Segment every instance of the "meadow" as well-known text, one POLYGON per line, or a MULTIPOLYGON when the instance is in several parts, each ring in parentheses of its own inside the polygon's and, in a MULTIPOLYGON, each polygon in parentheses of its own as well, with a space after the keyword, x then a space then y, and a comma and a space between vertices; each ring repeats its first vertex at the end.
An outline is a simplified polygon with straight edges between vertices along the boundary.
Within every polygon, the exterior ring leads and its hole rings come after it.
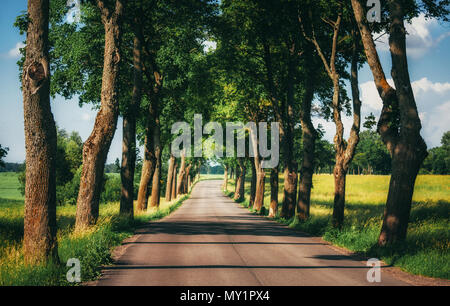
MULTIPOLYGON (((314 176, 311 198, 311 217, 305 222, 300 222, 295 218, 288 220, 277 217, 277 221, 313 235, 322 237, 333 244, 362 255, 381 259, 388 264, 399 267, 403 270, 413 274, 450 279, 450 176, 440 175, 419 175, 416 184, 407 238, 405 242, 386 248, 378 248, 376 244, 382 221, 383 212, 389 186, 389 176, 373 175, 347 175, 345 221, 344 228, 340 231, 333 229, 330 225, 334 195, 334 183, 332 175, 322 174, 314 176)), ((266 178, 264 205, 267 213, 270 200, 270 184, 266 178)), ((250 195, 250 177, 246 177, 245 201, 241 204, 247 208, 250 195)), ((234 186, 234 180, 230 180, 226 190, 229 196, 233 196, 234 186)), ((280 174, 279 203, 283 200, 283 176, 280 174)))
POLYGON ((113 248, 119 245, 126 238, 132 236, 136 228, 150 221, 162 218, 178 208, 184 200, 188 198, 189 194, 180 197, 170 202, 166 202, 162 197, 159 210, 151 209, 143 213, 135 214, 134 221, 119 216, 119 203, 100 204, 100 216, 97 224, 88 230, 81 232, 74 232, 76 205, 57 206, 58 242, 58 252, 60 263, 51 263, 47 265, 38 265, 32 266, 24 264, 22 247, 23 231, 23 222, 24 202, 20 192, 15 193, 13 189, 14 185, 18 186, 17 175, 13 173, 0 173, 0 286, 15 285, 74 285, 66 281, 66 274, 68 269, 65 264, 69 258, 76 258, 80 260, 82 271, 81 277, 83 282, 96 279, 100 275, 101 267, 112 263, 111 252, 113 248))

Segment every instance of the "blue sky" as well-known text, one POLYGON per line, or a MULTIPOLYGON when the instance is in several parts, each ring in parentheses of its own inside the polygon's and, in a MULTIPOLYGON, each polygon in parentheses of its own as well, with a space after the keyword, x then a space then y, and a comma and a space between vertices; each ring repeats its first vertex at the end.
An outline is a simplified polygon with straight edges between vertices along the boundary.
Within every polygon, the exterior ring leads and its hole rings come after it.
MULTIPOLYGON (((442 134, 450 129, 450 24, 441 24, 435 20, 426 20, 423 16, 419 16, 407 27, 409 34, 407 41, 410 75, 420 116, 422 120, 422 134, 429 148, 440 145, 440 141, 442 134)), ((0 15, 0 145, 10 147, 9 155, 5 158, 7 162, 22 162, 25 158, 22 99, 16 63, 18 59, 18 48, 25 39, 13 25, 16 16, 26 10, 27 0, 3 0, 0 15)), ((84 141, 88 137, 93 127, 96 113, 89 105, 79 108, 77 99, 68 100, 58 97, 52 101, 52 110, 57 124, 69 132, 78 131, 84 141)), ((378 116, 381 108, 381 102, 375 88, 370 70, 366 64, 360 71, 359 79, 361 88, 362 108, 363 118, 371 112, 378 116)), ((112 162, 121 155, 122 122, 119 118, 118 127, 108 157, 108 162, 112 162)), ((377 46, 386 74, 390 75, 391 63, 387 46, 387 35, 384 35, 377 46)), ((315 125, 322 124, 326 132, 325 137, 331 141, 334 135, 334 124, 319 118, 314 118, 315 125)), ((345 128, 347 137, 351 126, 352 118, 344 118, 345 128)))

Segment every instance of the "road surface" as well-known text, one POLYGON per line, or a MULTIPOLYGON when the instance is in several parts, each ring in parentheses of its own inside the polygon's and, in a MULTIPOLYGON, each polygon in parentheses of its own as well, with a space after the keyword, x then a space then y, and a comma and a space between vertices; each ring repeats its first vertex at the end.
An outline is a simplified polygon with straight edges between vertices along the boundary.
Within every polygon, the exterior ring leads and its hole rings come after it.
POLYGON ((274 222, 252 214, 222 194, 220 187, 223 181, 201 181, 195 187, 189 200, 169 216, 159 221, 150 223, 136 232, 138 233, 122 246, 123 250, 115 265, 105 269, 96 285, 120 285, 225 286, 268 286, 288 285, 292 286, 309 285, 408 285, 381 270, 381 283, 368 283, 367 278, 368 267, 365 262, 344 255, 317 239, 308 236, 274 222))

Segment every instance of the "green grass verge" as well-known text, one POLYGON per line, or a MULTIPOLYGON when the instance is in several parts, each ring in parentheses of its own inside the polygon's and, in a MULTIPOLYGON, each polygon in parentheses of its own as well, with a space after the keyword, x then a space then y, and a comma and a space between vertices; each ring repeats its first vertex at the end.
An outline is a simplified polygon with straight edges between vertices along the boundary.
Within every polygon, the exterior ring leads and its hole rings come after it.
MULTIPOLYGON (((312 193, 311 216, 306 222, 300 222, 296 217, 288 220, 277 217, 275 221, 285 224, 291 227, 315 236, 320 236, 328 242, 364 256, 378 258, 390 265, 396 266, 409 273, 437 278, 450 279, 450 176, 419 176, 416 185, 407 238, 405 242, 384 248, 378 247, 376 243, 381 227, 385 201, 389 182, 389 176, 348 176, 347 197, 345 213, 345 223, 342 230, 333 229, 330 224, 333 204, 333 188, 332 175, 316 175, 313 182, 314 186, 312 193)), ((270 194, 270 186, 267 182, 265 189, 265 215, 267 214, 270 194)), ((249 191, 250 183, 246 183, 246 196, 241 205, 248 208, 249 191)), ((230 179, 228 190, 224 193, 232 198, 234 187, 234 181, 230 179)), ((279 200, 281 206, 282 196, 283 180, 280 176, 279 200)))
POLYGON ((52 263, 32 266, 24 264, 22 247, 23 233, 23 201, 17 200, 0 199, 0 286, 17 285, 31 285, 48 286, 75 285, 66 281, 66 274, 69 268, 64 265, 70 257, 80 259, 82 282, 94 280, 100 275, 102 266, 112 264, 111 251, 125 239, 133 235, 136 228, 150 221, 160 219, 168 215, 175 210, 190 196, 190 192, 171 202, 166 202, 162 199, 159 210, 150 210, 144 213, 137 214, 133 220, 119 216, 119 203, 100 204, 100 216, 96 225, 85 231, 77 233, 73 231, 75 220, 76 207, 68 205, 57 207, 58 239, 58 253, 61 264, 52 263))

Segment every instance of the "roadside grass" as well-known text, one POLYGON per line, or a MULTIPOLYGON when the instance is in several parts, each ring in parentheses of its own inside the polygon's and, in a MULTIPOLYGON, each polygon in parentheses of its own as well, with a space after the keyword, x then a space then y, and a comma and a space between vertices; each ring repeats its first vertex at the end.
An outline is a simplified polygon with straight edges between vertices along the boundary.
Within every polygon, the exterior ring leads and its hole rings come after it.
POLYGON ((0 198, 0 286, 15 285, 33 285, 46 286, 75 285, 66 281, 66 273, 71 268, 64 265, 70 257, 80 259, 82 283, 95 279, 100 275, 101 267, 112 263, 111 252, 113 248, 119 245, 124 239, 133 235, 136 228, 150 221, 160 219, 168 215, 179 207, 188 197, 189 197, 190 192, 168 203, 162 197, 159 209, 151 209, 142 213, 136 213, 133 220, 119 216, 119 203, 100 204, 100 216, 96 225, 81 232, 74 232, 76 205, 57 206, 58 242, 58 252, 60 263, 49 263, 45 265, 30 266, 24 263, 22 244, 23 236, 23 218, 24 204, 23 200, 13 200, 0 198))
MULTIPOLYGON (((347 175, 345 222, 341 231, 332 228, 330 224, 333 206, 334 190, 333 175, 315 175, 313 179, 313 187, 311 197, 311 217, 303 223, 294 217, 288 220, 278 217, 274 220, 315 236, 320 236, 331 243, 367 257, 376 257, 391 265, 396 266, 409 273, 438 278, 450 279, 450 176, 440 175, 421 175, 417 178, 407 238, 405 242, 381 249, 376 244, 381 227, 383 213, 389 185, 389 176, 369 176, 347 175)), ((266 179, 264 204, 266 208, 264 214, 267 215, 270 201, 270 184, 266 179)), ((245 201, 241 203, 245 208, 249 206, 250 178, 246 178, 245 201)), ((283 177, 280 176, 279 196, 280 210, 283 197, 283 177)), ((229 180, 229 184, 226 194, 232 197, 234 188, 234 180, 229 180)))

